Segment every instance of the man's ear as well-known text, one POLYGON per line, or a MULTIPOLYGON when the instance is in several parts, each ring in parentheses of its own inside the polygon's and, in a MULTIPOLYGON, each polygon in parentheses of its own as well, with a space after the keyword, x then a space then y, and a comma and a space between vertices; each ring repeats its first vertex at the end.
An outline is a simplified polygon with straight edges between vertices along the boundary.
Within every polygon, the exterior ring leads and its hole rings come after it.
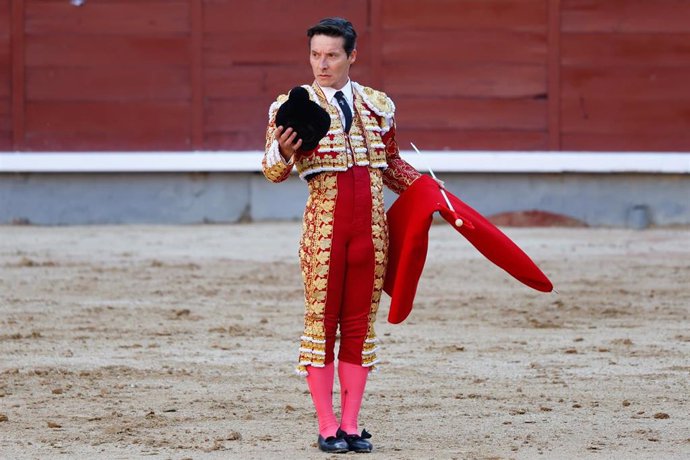
POLYGON ((350 64, 353 64, 356 60, 357 53, 357 49, 353 49, 351 53, 350 54, 349 58, 350 64))

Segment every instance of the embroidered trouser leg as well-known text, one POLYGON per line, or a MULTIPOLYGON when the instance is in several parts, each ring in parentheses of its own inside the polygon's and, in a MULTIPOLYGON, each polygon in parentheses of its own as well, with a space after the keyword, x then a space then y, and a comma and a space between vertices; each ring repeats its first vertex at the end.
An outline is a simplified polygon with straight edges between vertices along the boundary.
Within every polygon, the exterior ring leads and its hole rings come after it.
POLYGON ((362 352, 368 329, 374 287, 375 253, 372 237, 372 198, 369 168, 356 166, 338 174, 337 182, 338 192, 334 216, 334 224, 325 312, 326 365, 334 360, 334 347, 337 328, 340 326, 340 344, 338 356, 339 360, 360 365, 362 361, 362 352))
POLYGON ((346 171, 321 173, 309 182, 310 196, 305 210, 303 234, 300 246, 300 258, 305 289, 305 331, 302 337, 298 371, 306 376, 306 365, 321 367, 334 360, 334 344, 337 330, 340 325, 341 342, 338 356, 340 360, 369 367, 376 363, 376 338, 373 326, 380 298, 386 262, 387 232, 383 203, 381 170, 355 166, 346 171))

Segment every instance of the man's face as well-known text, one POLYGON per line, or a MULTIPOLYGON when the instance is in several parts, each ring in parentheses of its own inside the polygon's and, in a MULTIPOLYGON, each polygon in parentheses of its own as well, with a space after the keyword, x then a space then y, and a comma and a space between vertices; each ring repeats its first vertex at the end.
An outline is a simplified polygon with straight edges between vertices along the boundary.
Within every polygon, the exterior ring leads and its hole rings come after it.
POLYGON ((344 48, 344 37, 334 37, 323 35, 316 35, 311 38, 310 47, 310 62, 314 76, 318 84, 323 87, 332 87, 338 89, 342 88, 347 82, 349 77, 349 71, 351 64, 355 62, 357 50, 353 50, 348 58, 344 48))

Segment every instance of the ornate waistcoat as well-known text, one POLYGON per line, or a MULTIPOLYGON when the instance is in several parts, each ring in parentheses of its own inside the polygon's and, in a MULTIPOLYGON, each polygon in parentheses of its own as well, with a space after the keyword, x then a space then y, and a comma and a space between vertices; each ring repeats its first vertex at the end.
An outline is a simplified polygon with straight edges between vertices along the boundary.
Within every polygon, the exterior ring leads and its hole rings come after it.
MULTIPOLYGON (((320 87, 315 83, 303 86, 310 93, 310 99, 318 104, 328 112, 331 118, 331 128, 315 150, 299 155, 295 162, 299 177, 303 179, 312 174, 324 171, 345 171, 354 164, 362 166, 384 169, 388 167, 386 159, 386 147, 381 138, 392 128, 395 107, 391 99, 381 92, 352 82, 354 101, 353 121, 349 134, 344 132, 343 125, 337 108, 328 103, 320 87)), ((288 99, 288 95, 280 95, 269 110, 269 123, 275 127, 275 116, 279 107, 288 99)), ((267 138, 267 142, 272 141, 267 150, 268 157, 275 161, 280 161, 277 140, 267 138)), ((272 137, 272 133, 267 133, 267 137, 272 137)))

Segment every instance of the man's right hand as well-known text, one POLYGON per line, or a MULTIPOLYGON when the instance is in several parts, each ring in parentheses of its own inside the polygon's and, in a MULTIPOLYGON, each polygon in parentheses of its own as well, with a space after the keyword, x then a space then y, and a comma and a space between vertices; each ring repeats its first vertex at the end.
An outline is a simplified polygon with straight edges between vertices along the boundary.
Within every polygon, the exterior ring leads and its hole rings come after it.
POLYGON ((275 135, 280 147, 280 154, 287 162, 293 157, 302 144, 302 139, 297 139, 297 132, 290 127, 285 130, 283 126, 278 126, 275 131, 275 135))

